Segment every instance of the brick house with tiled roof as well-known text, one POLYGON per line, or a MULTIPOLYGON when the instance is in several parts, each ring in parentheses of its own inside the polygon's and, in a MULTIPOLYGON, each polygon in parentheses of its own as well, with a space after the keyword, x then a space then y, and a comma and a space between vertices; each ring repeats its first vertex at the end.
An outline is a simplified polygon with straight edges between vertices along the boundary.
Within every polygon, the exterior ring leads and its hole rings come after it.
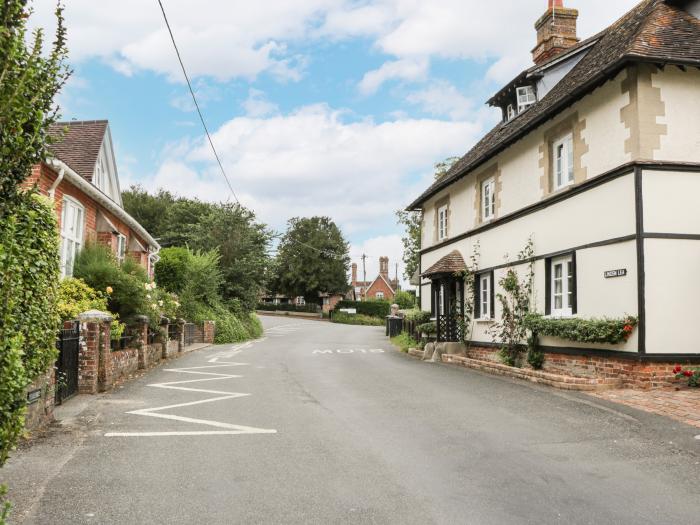
MULTIPOLYGON (((499 283, 509 266, 524 272, 527 263, 504 263, 504 255, 514 256, 532 239, 534 246, 534 308, 549 318, 622 318, 635 315, 640 323, 630 338, 623 344, 584 344, 544 336, 539 342, 550 363, 588 363, 581 373, 600 376, 604 361, 618 369, 638 364, 700 361, 700 329, 695 322, 700 306, 700 205, 700 18, 700 0, 645 0, 604 31, 580 41, 576 33, 577 11, 566 7, 563 0, 549 0, 548 8, 536 24, 537 38, 533 54, 535 64, 515 77, 487 102, 501 110, 502 120, 407 208, 423 214, 420 260, 422 309, 430 310, 438 321, 441 339, 460 340, 460 319, 467 300, 473 304, 476 319, 471 328, 471 347, 487 350, 499 346, 490 336, 493 322, 502 315, 496 296, 502 292, 499 283), (473 297, 468 297, 456 273, 467 266, 454 255, 456 251, 463 261, 478 259, 473 297)), ((668 379, 670 367, 661 364, 648 373, 668 379)))
POLYGON ((358 267, 356 263, 352 263, 351 285, 350 298, 356 300, 382 300, 393 301, 397 291, 400 289, 398 279, 391 279, 389 275, 389 258, 385 256, 379 258, 380 268, 379 273, 373 281, 362 281, 358 279, 358 267))
POLYGON ((61 272, 64 277, 72 275, 73 259, 86 242, 93 241, 108 246, 119 260, 130 257, 138 262, 152 275, 153 266, 157 260, 160 247, 156 240, 132 217, 123 208, 117 168, 108 121, 103 120, 56 123, 49 131, 53 141, 50 147, 51 157, 33 167, 32 173, 25 183, 26 187, 36 186, 42 193, 54 201, 61 235, 61 272))

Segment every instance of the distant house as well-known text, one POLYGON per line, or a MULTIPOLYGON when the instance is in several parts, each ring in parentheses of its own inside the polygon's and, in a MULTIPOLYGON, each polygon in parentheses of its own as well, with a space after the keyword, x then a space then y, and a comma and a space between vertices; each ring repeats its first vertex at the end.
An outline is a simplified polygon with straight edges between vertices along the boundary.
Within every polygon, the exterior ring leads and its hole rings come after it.
POLYGON ((54 201, 59 223, 61 241, 60 260, 62 276, 72 276, 75 256, 89 240, 109 247, 119 262, 129 257, 141 264, 151 276, 160 246, 152 236, 132 217, 123 208, 117 168, 108 120, 94 121, 74 121, 55 124, 49 131, 56 142, 50 147, 53 156, 34 166, 30 176, 25 183, 25 187, 35 186, 45 195, 54 201))
POLYGON ((393 301, 397 291, 400 289, 398 279, 391 279, 389 276, 389 258, 385 256, 379 258, 380 264, 380 269, 379 273, 373 281, 360 281, 357 276, 358 268, 356 263, 352 263, 351 290, 349 293, 349 298, 359 301, 364 300, 382 300, 393 301))

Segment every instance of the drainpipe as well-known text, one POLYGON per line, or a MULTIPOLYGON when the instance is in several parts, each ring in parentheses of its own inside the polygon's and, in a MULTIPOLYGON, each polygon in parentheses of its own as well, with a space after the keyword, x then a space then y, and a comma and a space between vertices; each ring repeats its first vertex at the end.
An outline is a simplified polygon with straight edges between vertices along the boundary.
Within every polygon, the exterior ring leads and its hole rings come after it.
POLYGON ((58 176, 54 182, 48 190, 48 196, 51 200, 55 200, 55 192, 57 188, 63 179, 65 174, 65 170, 55 159, 51 159, 51 164, 54 168, 58 168, 58 176))

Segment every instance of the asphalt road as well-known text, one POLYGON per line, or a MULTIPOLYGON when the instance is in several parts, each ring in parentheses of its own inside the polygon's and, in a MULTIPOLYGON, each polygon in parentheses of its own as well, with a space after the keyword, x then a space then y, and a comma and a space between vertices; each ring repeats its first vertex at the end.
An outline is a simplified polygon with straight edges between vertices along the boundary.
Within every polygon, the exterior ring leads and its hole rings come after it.
POLYGON ((211 347, 169 362, 111 394, 74 400, 64 425, 16 455, 0 474, 10 484, 17 507, 13 523, 42 524, 326 524, 357 523, 398 524, 700 524, 700 444, 692 427, 578 394, 572 394, 445 365, 422 363, 392 349, 380 329, 283 318, 265 318, 266 338, 249 345, 211 347))

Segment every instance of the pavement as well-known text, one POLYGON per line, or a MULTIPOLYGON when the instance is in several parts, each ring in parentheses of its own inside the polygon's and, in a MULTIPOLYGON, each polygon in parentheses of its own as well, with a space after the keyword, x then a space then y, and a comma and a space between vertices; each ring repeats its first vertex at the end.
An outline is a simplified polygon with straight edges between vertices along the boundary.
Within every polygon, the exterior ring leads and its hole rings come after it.
POLYGON ((393 349, 380 329, 265 316, 265 339, 242 345, 213 346, 166 363, 109 394, 72 399, 62 410, 63 421, 18 450, 0 473, 0 481, 8 483, 15 508, 10 523, 43 524, 531 524, 699 524, 700 509, 700 441, 697 428, 670 419, 578 393, 569 393, 449 365, 423 363, 393 349))

